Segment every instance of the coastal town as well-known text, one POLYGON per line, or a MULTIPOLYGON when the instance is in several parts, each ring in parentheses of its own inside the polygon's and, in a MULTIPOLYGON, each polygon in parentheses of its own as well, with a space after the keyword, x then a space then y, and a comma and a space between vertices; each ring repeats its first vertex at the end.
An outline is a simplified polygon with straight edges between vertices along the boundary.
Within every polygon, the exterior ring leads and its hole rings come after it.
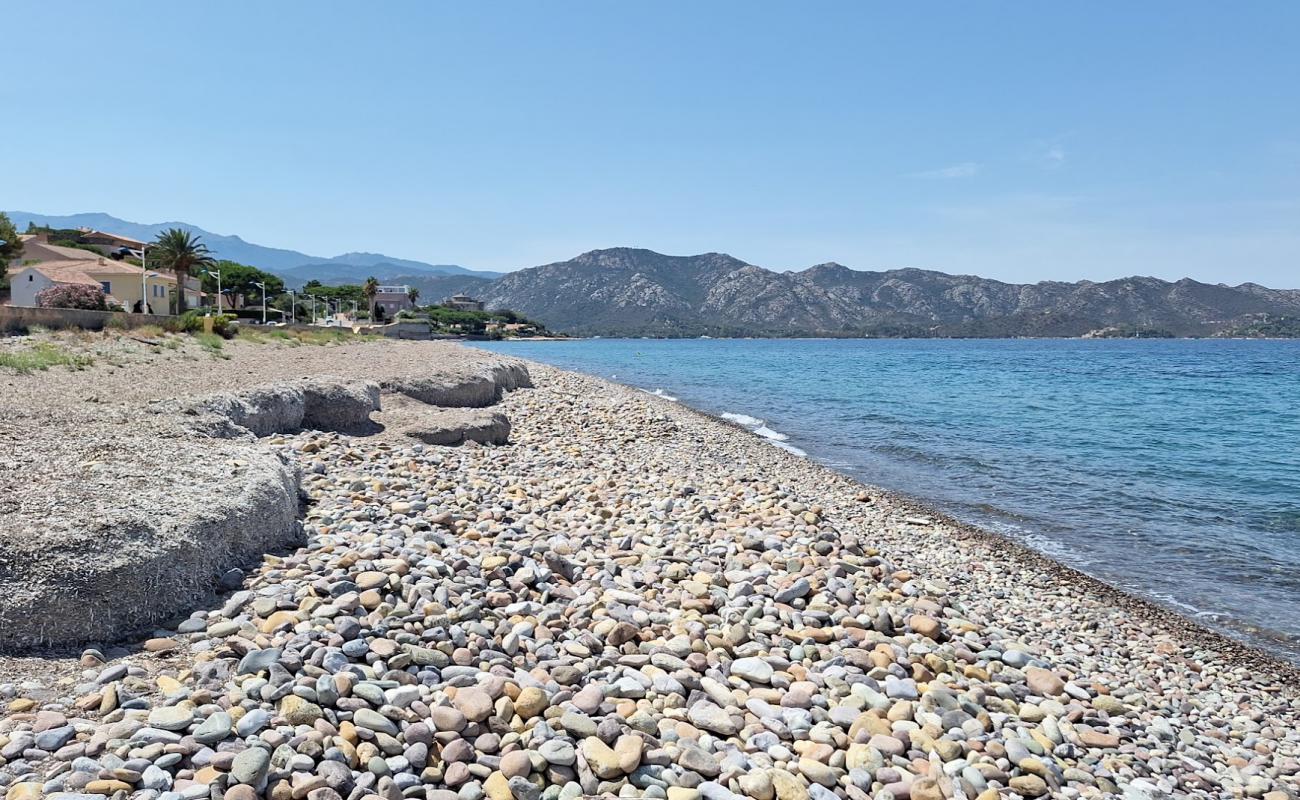
MULTIPOLYGON (((544 326, 506 309, 486 309, 483 302, 461 292, 423 304, 419 288, 405 284, 386 284, 372 277, 359 284, 326 284, 314 279, 293 287, 273 272, 215 257, 199 236, 181 229, 169 229, 149 243, 111 232, 86 228, 60 229, 31 225, 19 235, 0 211, 0 264, 4 274, 0 286, 0 319, 6 318, 6 309, 41 309, 42 315, 9 314, 16 328, 22 319, 42 320, 46 327, 75 327, 92 317, 59 311, 149 316, 156 325, 170 318, 216 317, 215 330, 225 330, 228 324, 280 327, 302 324, 405 339, 444 338, 529 338, 549 335, 544 326)), ((133 322, 106 315, 92 327, 133 322)))

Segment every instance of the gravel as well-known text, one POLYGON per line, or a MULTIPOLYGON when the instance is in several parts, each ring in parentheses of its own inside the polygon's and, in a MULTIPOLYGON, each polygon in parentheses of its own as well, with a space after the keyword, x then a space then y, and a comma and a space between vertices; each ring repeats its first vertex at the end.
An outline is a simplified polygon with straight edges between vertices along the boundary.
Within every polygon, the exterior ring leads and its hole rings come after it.
POLYGON ((306 497, 303 545, 248 570, 240 591, 152 634, 177 642, 175 649, 123 657, 110 649, 58 683, 34 674, 0 687, 9 711, 0 722, 0 783, 10 800, 57 792, 151 792, 150 797, 482 800, 554 800, 601 794, 678 800, 999 797, 1290 797, 1300 772, 1300 698, 1293 670, 895 496, 862 486, 761 441, 748 432, 633 390, 535 365, 536 389, 507 395, 497 408, 511 418, 511 444, 451 448, 318 431, 273 435, 258 445, 300 468, 306 497), (76 737, 55 754, 34 748, 38 714, 47 731, 71 725, 76 737))

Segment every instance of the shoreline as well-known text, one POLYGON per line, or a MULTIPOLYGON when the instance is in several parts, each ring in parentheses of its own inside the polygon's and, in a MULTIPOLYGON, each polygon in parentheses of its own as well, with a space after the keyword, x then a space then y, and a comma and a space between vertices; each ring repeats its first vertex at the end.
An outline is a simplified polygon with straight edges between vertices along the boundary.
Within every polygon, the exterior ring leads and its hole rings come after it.
MULTIPOLYGON (((826 465, 800 448, 793 453, 782 439, 779 443, 717 413, 694 407, 673 394, 680 387, 663 387, 653 390, 629 383, 562 367, 508 352, 491 350, 529 363, 569 372, 646 395, 699 415, 703 418, 749 435, 760 442, 814 465, 832 475, 882 495, 888 495, 898 504, 908 506, 917 513, 943 523, 957 536, 982 539, 1020 554, 1023 561, 1060 574, 1065 578, 1092 587, 1095 591, 1112 596, 1117 603, 1149 618, 1192 631, 1218 649, 1235 651, 1243 661, 1270 665, 1283 671, 1300 684, 1300 654, 1293 656, 1285 651, 1282 644, 1291 640, 1259 636, 1257 641, 1250 641, 1247 631, 1235 630, 1231 623, 1220 630, 1154 598, 1145 596, 1137 589, 1124 588, 1039 550, 1009 535, 959 518, 924 499, 900 490, 886 488, 826 465), (1283 652, 1272 652, 1268 646, 1275 641, 1283 652)), ((1250 624, 1245 621, 1238 621, 1243 627, 1250 624)))
POLYGON ((789 458, 801 460, 834 478, 890 499, 911 516, 927 517, 945 526, 954 538, 967 538, 985 543, 1029 566, 1046 571, 1062 580, 1088 588, 1097 595, 1106 597, 1117 607, 1140 614, 1151 622, 1158 622, 1189 637, 1194 637, 1242 665, 1275 671, 1287 681, 1300 685, 1300 664, 1199 622, 1153 600, 1128 591, 1062 562, 1007 535, 963 521, 917 497, 869 483, 825 465, 812 456, 793 453, 738 423, 711 412, 697 408, 677 399, 669 399, 638 386, 552 365, 520 356, 515 356, 533 368, 542 367, 569 373, 625 390, 639 393, 655 400, 743 434, 789 458))
MULTIPOLYGON (((71 658, 13 661, 19 682, 0 686, 0 797, 28 800, 58 792, 167 792, 160 800, 408 797, 412 800, 577 800, 582 796, 646 797, 652 800, 862 800, 889 795, 914 799, 1246 797, 1287 800, 1300 772, 1300 689, 1291 670, 998 536, 774 446, 741 425, 622 384, 509 356, 532 374, 491 408, 510 420, 507 442, 443 447, 407 437, 446 411, 397 397, 416 374, 388 389, 368 431, 302 427, 239 440, 298 471, 303 537, 297 548, 266 554, 222 595, 163 622, 145 641, 71 658)), ((424 380, 449 362, 494 355, 457 346, 388 342, 348 345, 320 354, 239 347, 230 356, 262 368, 255 380, 329 369, 353 379, 408 358, 419 362, 424 380)), ((29 385, 35 396, 94 384, 96 374, 56 372, 29 385)), ((156 387, 207 377, 203 365, 172 359, 156 387)))

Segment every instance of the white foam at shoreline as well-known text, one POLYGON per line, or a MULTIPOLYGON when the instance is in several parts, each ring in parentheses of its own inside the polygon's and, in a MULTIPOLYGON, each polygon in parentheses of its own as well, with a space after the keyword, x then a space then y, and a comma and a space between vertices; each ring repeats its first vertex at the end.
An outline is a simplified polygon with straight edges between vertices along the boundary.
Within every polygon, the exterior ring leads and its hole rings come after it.
POLYGON ((652 391, 643 389, 643 391, 666 400, 673 402, 677 402, 679 398, 669 395, 660 388, 657 388, 652 391))
POLYGON ((787 443, 789 436, 767 426, 764 420, 745 414, 727 412, 720 414, 721 418, 743 426, 767 442, 800 457, 806 457, 807 453, 801 449, 787 443))
POLYGON ((807 457, 807 452, 781 441, 775 440, 769 440, 769 442, 777 447, 800 457, 807 457))
POLYGON ((755 434, 768 439, 782 442, 787 441, 789 437, 764 425, 761 425, 753 430, 755 434))

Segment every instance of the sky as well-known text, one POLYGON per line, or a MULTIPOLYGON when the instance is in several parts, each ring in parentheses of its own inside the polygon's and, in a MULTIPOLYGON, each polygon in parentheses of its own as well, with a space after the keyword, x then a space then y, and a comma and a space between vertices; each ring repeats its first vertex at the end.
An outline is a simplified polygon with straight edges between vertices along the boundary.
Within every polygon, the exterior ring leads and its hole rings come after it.
POLYGON ((503 271, 561 260, 598 247, 635 246, 672 254, 720 251, 771 269, 798 269, 833 260, 860 270, 911 266, 1016 281, 1106 279, 1135 274, 1300 288, 1300 4, 1292 2, 902 3, 634 2, 328 2, 118 3, 21 0, 5 4, 6 23, 24 31, 0 43, 7 75, 0 87, 0 208, 50 214, 102 211, 136 222, 183 221, 260 244, 327 256, 355 250, 503 271))

